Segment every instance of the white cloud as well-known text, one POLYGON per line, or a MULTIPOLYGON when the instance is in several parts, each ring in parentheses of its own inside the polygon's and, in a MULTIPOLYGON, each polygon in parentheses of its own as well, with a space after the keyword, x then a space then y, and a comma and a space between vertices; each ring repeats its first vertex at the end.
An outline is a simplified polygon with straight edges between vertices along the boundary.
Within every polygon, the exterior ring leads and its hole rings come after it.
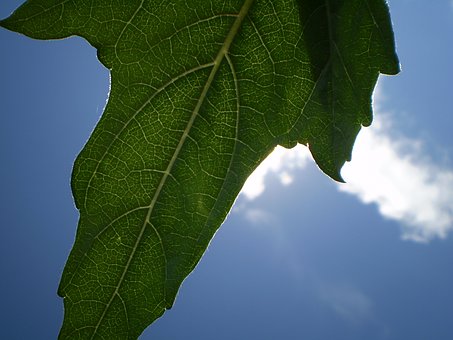
POLYGON ((435 238, 445 238, 453 228, 453 171, 435 164, 425 151, 421 141, 404 138, 391 131, 391 117, 380 112, 379 102, 383 100, 382 96, 378 90, 375 95, 375 109, 377 118, 371 127, 362 129, 357 139, 353 153, 352 162, 345 165, 341 173, 347 183, 338 185, 339 190, 356 196, 365 204, 374 203, 384 217, 401 222, 403 229, 402 238, 418 242, 427 242, 435 238))
POLYGON ((307 148, 302 145, 298 145, 290 150, 277 146, 273 152, 266 158, 247 180, 242 190, 242 192, 248 200, 252 200, 261 195, 265 189, 265 178, 270 173, 277 175, 283 185, 290 185, 293 181, 292 173, 294 169, 301 169, 306 165, 311 156, 307 148))
POLYGON ((445 238, 447 234, 453 227, 453 171, 439 168, 424 157, 418 141, 413 141, 411 146, 409 141, 392 137, 387 134, 383 125, 378 123, 372 128, 364 129, 359 136, 353 154, 353 161, 344 167, 342 174, 347 183, 338 187, 341 191, 355 195, 364 203, 375 203, 383 216, 401 222, 403 227, 403 238, 421 242, 426 242, 436 237, 445 238))
MULTIPOLYGON (((362 129, 354 147, 352 162, 346 164, 341 173, 347 183, 337 185, 340 191, 356 196, 365 204, 374 203, 383 217, 400 222, 404 239, 420 242, 427 242, 435 238, 445 238, 453 228, 453 171, 435 164, 424 152, 421 141, 408 139, 391 132, 391 117, 380 112, 378 104, 383 99, 378 91, 375 97, 376 120, 371 127, 362 129)), ((242 192, 250 201, 265 192, 265 179, 268 174, 273 174, 279 177, 282 184, 289 185, 293 182, 293 170, 303 168, 311 157, 306 147, 300 145, 290 150, 279 147, 262 163, 247 181, 242 192)))

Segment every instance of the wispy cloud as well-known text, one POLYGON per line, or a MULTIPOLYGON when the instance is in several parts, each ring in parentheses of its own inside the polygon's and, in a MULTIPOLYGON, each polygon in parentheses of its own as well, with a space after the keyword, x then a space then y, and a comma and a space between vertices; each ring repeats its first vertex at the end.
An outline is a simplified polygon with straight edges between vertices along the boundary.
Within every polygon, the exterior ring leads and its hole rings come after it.
MULTIPOLYGON (((355 196, 365 204, 375 204, 383 217, 397 221, 402 225, 402 238, 418 242, 427 242, 435 238, 445 238, 453 228, 453 170, 437 165, 424 151, 422 141, 405 138, 391 129, 391 116, 380 112, 379 103, 382 99, 378 92, 374 99, 376 119, 371 127, 362 129, 354 147, 352 162, 345 165, 342 174, 347 183, 337 185, 340 191, 355 196)), ((291 185, 296 170, 303 168, 311 157, 305 146, 299 146, 290 150, 279 147, 263 162, 247 181, 242 192, 250 201, 264 192, 266 175, 272 174, 279 177, 283 185, 291 185)))
POLYGON ((253 225, 258 225, 262 227, 266 225, 274 225, 276 221, 274 220, 276 220, 275 216, 268 212, 260 209, 247 209, 244 214, 247 221, 253 225))
POLYGON ((343 285, 321 284, 318 291, 319 299, 329 306, 331 310, 346 321, 354 325, 359 325, 366 321, 373 320, 373 304, 371 299, 358 289, 348 285, 343 285))

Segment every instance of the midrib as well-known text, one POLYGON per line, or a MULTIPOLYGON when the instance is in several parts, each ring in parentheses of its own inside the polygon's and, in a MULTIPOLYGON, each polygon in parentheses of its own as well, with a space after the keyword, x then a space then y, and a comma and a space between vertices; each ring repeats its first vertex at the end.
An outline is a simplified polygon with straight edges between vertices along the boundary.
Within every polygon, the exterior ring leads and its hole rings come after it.
MULTIPOLYGON (((91 339, 93 339, 115 296, 118 292, 123 282, 130 265, 139 245, 148 224, 151 225, 150 220, 155 205, 176 161, 188 135, 197 117, 201 107, 213 82, 223 60, 227 54, 231 45, 243 22, 254 0, 245 0, 223 44, 214 60, 213 67, 204 86, 199 98, 173 155, 161 179, 149 206, 147 214, 142 227, 120 278, 116 287, 97 324, 92 335, 91 339)), ((161 241, 161 238, 157 230, 154 229, 161 241)), ((163 249, 162 240, 161 243, 163 249)), ((165 253, 163 248, 164 256, 165 253)))

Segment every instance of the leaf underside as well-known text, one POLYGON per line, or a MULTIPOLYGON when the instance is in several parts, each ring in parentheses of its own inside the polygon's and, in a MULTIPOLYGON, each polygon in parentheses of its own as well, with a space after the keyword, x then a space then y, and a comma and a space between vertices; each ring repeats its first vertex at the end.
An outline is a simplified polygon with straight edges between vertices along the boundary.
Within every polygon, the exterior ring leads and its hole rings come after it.
POLYGON ((98 49, 99 60, 111 71, 111 90, 103 116, 75 162, 72 178, 72 189, 80 217, 75 243, 63 273, 58 293, 64 299, 65 316, 60 339, 135 339, 151 323, 172 306, 179 287, 201 258, 215 232, 224 220, 246 179, 277 144, 290 147, 300 143, 308 145, 319 167, 332 178, 341 181, 340 168, 350 157, 353 143, 361 127, 372 123, 371 95, 379 73, 396 74, 399 70, 387 5, 384 0, 191 0, 100 0, 96 1, 58 0, 29 0, 8 18, 0 22, 1 26, 37 39, 56 39, 78 34, 98 49))

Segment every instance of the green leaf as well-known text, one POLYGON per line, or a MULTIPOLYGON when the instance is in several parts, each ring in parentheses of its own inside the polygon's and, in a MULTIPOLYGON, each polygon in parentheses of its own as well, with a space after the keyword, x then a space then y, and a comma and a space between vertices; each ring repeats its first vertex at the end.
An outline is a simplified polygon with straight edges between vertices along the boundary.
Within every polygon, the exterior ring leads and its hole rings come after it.
POLYGON ((74 165, 72 187, 80 217, 76 240, 63 274, 58 293, 64 298, 65 316, 60 339, 135 339, 152 322, 172 306, 179 287, 201 258, 215 232, 224 220, 248 176, 278 144, 291 147, 299 143, 308 145, 319 167, 332 178, 341 181, 340 170, 345 161, 349 161, 353 144, 360 127, 371 123, 371 95, 379 73, 395 74, 399 70, 387 6, 384 0, 229 0, 225 1, 149 0, 112 1, 29 0, 9 18, 0 22, 1 26, 38 39, 56 39, 76 35, 82 36, 97 48, 100 61, 111 71, 111 88, 108 103, 102 117, 74 165))

